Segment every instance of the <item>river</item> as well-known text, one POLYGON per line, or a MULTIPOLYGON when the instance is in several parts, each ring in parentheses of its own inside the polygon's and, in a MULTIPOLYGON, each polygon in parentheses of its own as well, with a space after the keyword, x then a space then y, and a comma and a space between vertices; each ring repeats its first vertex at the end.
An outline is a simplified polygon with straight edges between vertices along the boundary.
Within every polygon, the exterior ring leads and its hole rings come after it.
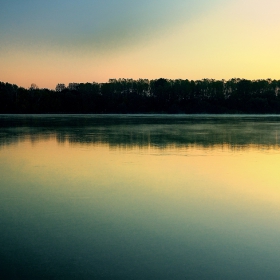
POLYGON ((280 116, 266 115, 0 115, 0 279, 86 279, 143 280, 158 279, 162 280, 211 279, 280 279, 280 172, 280 116))

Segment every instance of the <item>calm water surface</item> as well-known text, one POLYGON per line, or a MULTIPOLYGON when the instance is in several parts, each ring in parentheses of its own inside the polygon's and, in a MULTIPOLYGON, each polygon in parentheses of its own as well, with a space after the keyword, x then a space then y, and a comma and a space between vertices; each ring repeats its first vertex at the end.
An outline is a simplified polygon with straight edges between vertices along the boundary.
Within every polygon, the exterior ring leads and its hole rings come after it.
POLYGON ((193 279, 280 279, 280 138, 280 116, 199 116, 113 115, 109 116, 81 115, 44 115, 32 116, 0 115, 0 279, 7 279, 151 279, 182 280, 193 279))

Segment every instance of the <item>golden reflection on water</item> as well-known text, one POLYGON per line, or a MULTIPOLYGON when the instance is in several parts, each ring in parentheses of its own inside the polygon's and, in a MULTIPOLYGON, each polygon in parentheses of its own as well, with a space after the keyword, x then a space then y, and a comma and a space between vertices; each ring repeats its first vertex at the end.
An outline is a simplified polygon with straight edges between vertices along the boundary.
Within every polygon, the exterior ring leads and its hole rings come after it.
POLYGON ((16 171, 18 176, 39 182, 44 182, 54 179, 64 181, 60 186, 62 188, 69 188, 65 181, 71 181, 70 187, 87 188, 109 186, 124 191, 131 188, 142 188, 147 188, 149 192, 153 192, 171 198, 199 201, 206 199, 210 202, 221 203, 225 200, 232 207, 242 204, 244 208, 248 207, 246 202, 253 206, 259 204, 269 204, 269 207, 279 207, 280 197, 280 178, 278 171, 280 160, 280 149, 276 147, 265 147, 257 145, 249 145, 245 147, 234 148, 224 145, 218 145, 207 148, 195 145, 183 148, 172 146, 164 148, 159 148, 151 146, 141 147, 112 147, 107 144, 75 144, 67 142, 61 143, 52 138, 35 142, 30 139, 15 146, 7 146, 0 150, 0 156, 2 168, 9 169, 7 175, 16 171), (79 184, 84 181, 83 187, 79 184))
POLYGON ((32 273, 37 267, 55 267, 57 272, 69 279, 70 275, 96 275, 101 279, 106 273, 108 280, 114 275, 116 279, 233 279, 279 279, 280 245, 279 241, 280 229, 280 178, 278 168, 280 161, 280 147, 278 143, 279 117, 223 116, 147 116, 49 116, 0 116, 0 224, 4 230, 0 231, 0 261, 6 261, 8 252, 18 252, 7 262, 28 263, 32 273), (157 271, 154 275, 149 271, 157 271))
MULTIPOLYGON (((280 209, 280 177, 277 172, 280 161, 280 149, 276 146, 249 145, 233 148, 229 145, 213 145, 206 147, 199 145, 191 145, 187 147, 172 145, 164 147, 148 146, 143 147, 139 146, 128 147, 111 145, 107 143, 74 143, 70 141, 57 141, 56 137, 49 137, 34 141, 27 139, 16 144, 2 146, 0 152, 1 202, 9 218, 24 212, 25 224, 32 224, 31 230, 36 232, 38 227, 51 231, 56 243, 61 244, 68 238, 70 244, 84 240, 83 246, 91 249, 93 236, 105 249, 107 245, 106 236, 117 246, 119 238, 126 238, 124 241, 136 247, 134 238, 139 238, 137 246, 143 247, 142 242, 148 247, 151 240, 161 240, 163 251, 155 253, 165 255, 166 259, 173 252, 177 258, 181 248, 203 254, 210 266, 213 257, 217 264, 222 263, 235 267, 233 260, 243 259, 245 270, 250 271, 250 265, 263 269, 263 255, 277 259, 279 246, 277 242, 280 232, 279 221, 280 209), (246 262, 246 256, 251 256, 249 266, 246 262), (106 231, 101 227, 107 224, 106 231)), ((175 264, 185 268, 184 259, 180 257, 175 264)), ((131 249, 131 253, 134 258, 136 253, 131 249)), ((237 267, 243 266, 237 260, 237 267)))

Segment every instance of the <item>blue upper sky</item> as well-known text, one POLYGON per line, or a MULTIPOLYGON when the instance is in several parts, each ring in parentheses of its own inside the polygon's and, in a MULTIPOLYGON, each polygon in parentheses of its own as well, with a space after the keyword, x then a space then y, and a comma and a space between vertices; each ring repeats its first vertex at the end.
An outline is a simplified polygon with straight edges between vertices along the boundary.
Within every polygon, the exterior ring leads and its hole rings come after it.
POLYGON ((164 78, 200 79, 204 78, 227 79, 236 77, 253 79, 264 78, 279 78, 280 68, 280 39, 278 35, 280 28, 280 0, 169 0, 144 0, 140 1, 124 0, 8 0, 0 0, 0 80, 18 84, 26 87, 35 82, 38 86, 54 88, 57 83, 97 81, 106 81, 110 78, 164 78))
POLYGON ((50 0, 46 1, 38 0, 8 0, 1 4, 0 17, 2 45, 6 43, 13 44, 23 43, 24 45, 37 44, 56 45, 70 48, 74 46, 78 47, 103 48, 114 48, 120 45, 133 43, 138 40, 146 40, 173 27, 179 24, 189 20, 217 4, 218 0, 210 1, 198 0, 163 0, 159 1, 151 0, 134 1, 128 0, 83 0, 79 1, 67 0, 50 0))

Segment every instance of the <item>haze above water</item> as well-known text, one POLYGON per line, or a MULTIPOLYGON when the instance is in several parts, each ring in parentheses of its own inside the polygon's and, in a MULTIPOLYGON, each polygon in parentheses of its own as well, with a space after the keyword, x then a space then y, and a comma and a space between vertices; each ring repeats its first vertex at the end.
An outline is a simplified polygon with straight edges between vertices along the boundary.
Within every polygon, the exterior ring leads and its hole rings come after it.
POLYGON ((278 137, 280 130, 280 116, 212 115, 188 116, 182 115, 0 115, 0 279, 9 279, 172 279, 279 279, 280 275, 280 178, 279 174, 280 148, 278 137))

